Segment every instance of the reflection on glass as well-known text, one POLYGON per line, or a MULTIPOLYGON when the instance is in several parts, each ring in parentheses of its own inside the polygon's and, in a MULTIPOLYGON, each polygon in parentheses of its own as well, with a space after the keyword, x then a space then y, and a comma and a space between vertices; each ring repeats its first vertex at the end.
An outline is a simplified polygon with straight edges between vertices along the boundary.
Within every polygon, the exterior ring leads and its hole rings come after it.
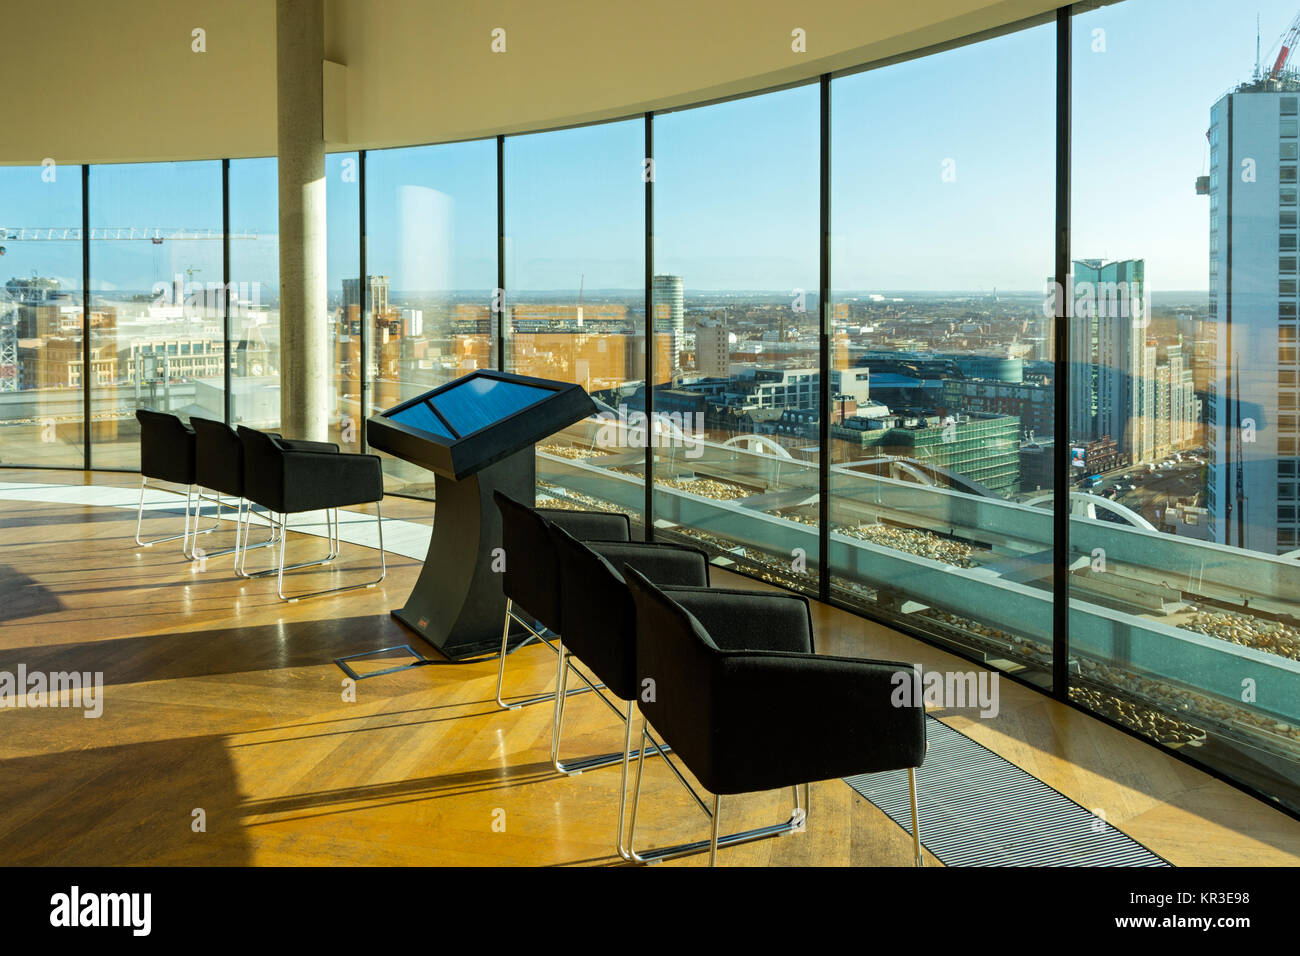
POLYGON ((649 440, 655 446, 655 532, 703 547, 721 564, 800 590, 816 592, 818 576, 819 338, 818 309, 819 88, 814 85, 655 117, 655 333, 669 353, 656 352, 655 421, 649 440))
MULTIPOLYGON (((374 414, 457 377, 491 365, 493 337, 491 317, 492 291, 496 284, 496 157, 494 140, 367 152, 367 318, 370 385, 367 414, 374 414)), ((431 474, 418 466, 383 455, 389 491, 431 497, 434 487, 431 474)), ((345 291, 350 310, 359 299, 359 283, 353 278, 345 291)))
POLYGON ((953 645, 989 665, 1041 683, 1050 683, 1052 652, 1052 519, 1054 395, 1051 310, 1044 313, 1043 281, 1053 270, 1054 158, 1054 26, 1046 25, 832 82, 832 367, 837 375, 831 413, 831 585, 835 597, 953 645))
POLYGON ((358 276, 360 258, 359 235, 360 206, 358 153, 350 152, 326 155, 327 251, 327 311, 332 331, 335 377, 331 397, 329 438, 345 451, 360 452, 363 436, 365 414, 362 404, 361 313, 358 276))
POLYGON ((215 161, 94 166, 90 172, 91 377, 92 458, 95 468, 136 470, 140 467, 136 408, 224 419, 224 282, 222 264, 221 163, 215 161))
POLYGON ((231 423, 265 430, 278 428, 280 421, 280 370, 278 184, 275 157, 231 161, 229 173, 230 191, 230 296, 231 423))
MULTIPOLYGON (((1300 569, 1297 512, 1297 400, 1296 136, 1300 75, 1286 57, 1269 57, 1256 67, 1250 46, 1256 23, 1228 0, 1149 0, 1091 11, 1075 17, 1074 76, 1070 434, 1073 480, 1070 545, 1072 700, 1164 745, 1182 749, 1300 810, 1300 569), (1128 111, 1144 116, 1143 133, 1121 157, 1103 144, 1115 131, 1108 117, 1086 106, 1122 94, 1128 111), (1177 156, 1200 176, 1170 177, 1177 156), (1237 34, 1201 29, 1207 21, 1238 26, 1237 34), (1104 30, 1106 53, 1094 48, 1104 30)), ((1295 3, 1266 0, 1257 6, 1264 44, 1289 29, 1295 3)))
POLYGON ((568 427, 537 446, 538 503, 552 507, 617 510, 639 518, 644 506, 644 446, 624 424, 644 402, 644 130, 642 122, 633 121, 507 138, 505 148, 506 277, 505 370, 529 376, 581 384, 597 402, 603 414, 568 427))
POLYGON ((79 468, 83 466, 82 317, 81 167, 0 167, 0 306, 0 463, 79 468))

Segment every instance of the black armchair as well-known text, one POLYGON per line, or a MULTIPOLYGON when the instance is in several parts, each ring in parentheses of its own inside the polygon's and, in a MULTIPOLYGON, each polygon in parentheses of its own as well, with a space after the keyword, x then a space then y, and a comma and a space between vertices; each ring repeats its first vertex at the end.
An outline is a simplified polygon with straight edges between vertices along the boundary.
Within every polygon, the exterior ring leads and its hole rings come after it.
POLYGON ((575 773, 620 762, 622 770, 616 845, 621 856, 632 859, 624 845, 624 824, 634 707, 639 690, 636 671, 636 607, 619 567, 633 567, 660 584, 705 587, 709 584, 709 566, 706 554, 698 549, 670 544, 630 542, 582 542, 559 526, 550 527, 560 576, 561 637, 558 641, 560 660, 557 675, 558 693, 552 743, 552 764, 560 772, 575 773), (621 754, 607 754, 562 764, 559 758, 567 677, 570 670, 594 687, 572 664, 574 656, 600 681, 608 693, 623 703, 623 710, 602 694, 599 698, 624 722, 624 746, 621 754))
MULTIPOLYGON (((183 553, 190 556, 191 512, 195 481, 195 432, 175 415, 142 408, 135 411, 140 427, 141 483, 135 539, 137 545, 144 547, 171 540, 182 539, 183 553), (141 538, 144 500, 147 486, 150 480, 186 485, 185 521, 183 534, 165 536, 146 541, 141 538)), ((197 519, 194 528, 197 534, 197 519)))
MULTIPOLYGON (((247 503, 244 488, 243 444, 235 430, 223 422, 192 415, 190 423, 195 435, 195 482, 199 487, 216 493, 217 518, 220 522, 224 494, 237 500, 236 526, 237 530, 236 544, 234 548, 208 553, 207 558, 232 553, 240 555, 250 547, 240 542, 245 530, 244 509, 247 503)), ((339 451, 336 444, 283 439, 277 432, 264 432, 286 449, 317 451, 327 453, 339 451)), ((272 534, 267 539, 250 548, 259 548, 279 542, 274 534, 275 526, 267 515, 272 534)), ((195 521, 197 525, 201 512, 203 495, 200 494, 195 521)))
POLYGON ((713 798, 711 839, 635 855, 636 819, 644 760, 639 761, 628 844, 635 858, 648 862, 709 848, 711 866, 720 847, 798 830, 805 823, 810 782, 885 770, 908 769, 911 792, 914 848, 918 865, 922 862, 917 821, 914 769, 924 761, 926 742, 923 705, 897 706, 893 698, 899 672, 912 676, 913 664, 823 656, 812 653, 812 629, 806 600, 795 595, 660 588, 632 568, 625 571, 637 608, 637 680, 653 682, 653 693, 639 705, 645 719, 643 737, 651 724, 713 798), (804 786, 804 802, 786 823, 720 837, 720 796, 781 788, 804 786))
POLYGON ((505 710, 555 699, 555 694, 536 695, 507 704, 503 699, 504 669, 512 620, 529 632, 524 644, 536 638, 555 651, 545 632, 553 636, 559 633, 560 621, 559 595, 560 583, 549 527, 553 524, 563 527, 584 540, 630 541, 630 519, 624 514, 604 512, 532 508, 496 490, 494 500, 502 516, 502 544, 506 558, 502 584, 507 601, 503 624, 501 652, 498 667, 497 704, 505 710))
MULTIPOLYGON (((250 577, 277 574, 279 597, 291 602, 304 598, 375 586, 386 577, 386 560, 383 545, 381 504, 383 493, 381 462, 378 456, 340 453, 336 447, 322 448, 319 443, 296 447, 268 434, 239 426, 237 432, 243 451, 243 491, 250 504, 247 512, 251 514, 253 504, 260 505, 274 516, 280 538, 280 554, 278 568, 244 575, 250 577), (339 555, 338 510, 342 507, 375 502, 382 571, 377 580, 288 597, 283 590, 284 571, 328 563, 339 555), (289 515, 324 510, 330 542, 330 552, 324 559, 285 566, 285 551, 289 515)), ((241 552, 239 565, 242 573, 243 556, 241 552)))

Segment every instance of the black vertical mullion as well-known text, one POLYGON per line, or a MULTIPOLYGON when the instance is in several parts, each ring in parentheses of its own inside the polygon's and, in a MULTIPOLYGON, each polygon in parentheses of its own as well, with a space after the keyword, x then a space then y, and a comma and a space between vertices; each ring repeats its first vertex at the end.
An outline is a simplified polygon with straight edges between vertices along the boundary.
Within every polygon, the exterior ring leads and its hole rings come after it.
POLYGON ((1224 348, 1222 366, 1225 372, 1224 383, 1222 428, 1225 439, 1223 443, 1225 468, 1223 472, 1222 497, 1227 503, 1224 543, 1230 545, 1234 518, 1237 529, 1237 548, 1244 548, 1244 504, 1239 476, 1242 472, 1242 456, 1238 454, 1235 473, 1233 463, 1233 451, 1244 453, 1244 449, 1234 449, 1234 442, 1240 435, 1240 417, 1239 389, 1236 385, 1236 365, 1233 340, 1233 289, 1232 274, 1233 252, 1233 206, 1235 159, 1234 154, 1234 96, 1227 97, 1225 149, 1226 153, 1225 202, 1225 227, 1222 242, 1226 242, 1223 282, 1224 292, 1224 348))
POLYGON ((646 443, 644 463, 644 510, 643 515, 644 537, 646 541, 654 541, 654 453, 652 437, 651 417, 654 413, 654 386, 656 341, 654 315, 654 204, 654 178, 653 113, 647 112, 644 117, 644 142, 643 177, 645 189, 644 196, 644 259, 645 343, 645 389, 646 443))
POLYGON ((92 467, 92 447, 91 430, 92 420, 91 327, 90 313, 91 305, 90 276, 89 175, 89 165, 83 164, 81 168, 82 200, 82 270, 83 296, 82 342, 83 438, 83 468, 89 471, 92 467))
MULTIPOLYGON (((496 307, 496 368, 501 371, 506 371, 505 343, 506 302, 505 298, 506 274, 505 192, 504 175, 504 135, 497 135, 496 140, 497 245, 497 289, 491 300, 496 307)), ((491 334, 492 314, 489 318, 489 334, 491 334)))
POLYGON ((819 446, 818 597, 826 603, 830 598, 830 571, 829 567, 831 434, 830 419, 833 394, 831 360, 832 311, 830 301, 830 174, 831 120, 830 105, 831 93, 830 74, 823 74, 820 79, 820 142, 819 149, 820 183, 819 303, 820 317, 819 344, 820 383, 819 394, 819 446))
POLYGON ((1070 546, 1069 501, 1069 401, 1069 329, 1073 291, 1071 272, 1071 92, 1072 72, 1071 7, 1057 9, 1056 128, 1055 290, 1053 338, 1054 352, 1053 531, 1053 573, 1052 694, 1059 699, 1067 701, 1069 686, 1069 550, 1070 546))
POLYGON ((367 150, 360 150, 358 157, 359 211, 359 303, 360 403, 358 428, 360 432, 359 449, 364 454, 368 449, 365 424, 368 417, 370 383, 368 379, 369 372, 368 351, 368 320, 367 313, 369 284, 367 275, 366 246, 366 164, 367 150))
POLYGON ((231 328, 230 298, 231 292, 231 259, 230 178, 230 158, 222 158, 222 279, 224 290, 222 297, 223 307, 224 396, 223 405, 224 421, 228 426, 232 424, 232 415, 231 328))

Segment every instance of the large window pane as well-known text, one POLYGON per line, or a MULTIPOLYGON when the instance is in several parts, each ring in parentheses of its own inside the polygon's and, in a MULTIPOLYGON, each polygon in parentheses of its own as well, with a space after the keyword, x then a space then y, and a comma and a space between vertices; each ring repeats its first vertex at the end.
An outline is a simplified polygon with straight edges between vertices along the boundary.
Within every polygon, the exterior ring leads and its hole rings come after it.
POLYGON ((278 199, 277 161, 274 157, 231 161, 230 166, 230 297, 231 425, 241 424, 260 429, 277 429, 280 422, 280 365, 278 199))
POLYGON ((1053 397, 1050 305, 1044 313, 1044 282, 1054 263, 1054 26, 1046 25, 832 82, 832 366, 839 373, 831 420, 831 579, 834 596, 882 618, 945 641, 990 665, 1042 682, 1049 680, 1052 646, 1052 514, 1053 397))
MULTIPOLYGON (((1070 534, 1072 698, 1164 745, 1180 749, 1300 809, 1300 525, 1297 520, 1297 425, 1296 124, 1300 84, 1294 67, 1269 54, 1254 71, 1255 19, 1229 0, 1136 0, 1079 14, 1074 21, 1074 74, 1070 443, 1085 466, 1076 471, 1070 534), (1096 105, 1122 103, 1125 116, 1141 117, 1141 132, 1115 150, 1116 113, 1096 105)), ((1264 49, 1287 30, 1297 9, 1292 1, 1264 0, 1256 6, 1264 49)))
POLYGON ((92 462, 95 468, 138 470, 140 463, 135 409, 145 407, 182 416, 224 417, 224 364, 221 163, 211 162, 127 164, 91 167, 89 183, 91 307, 90 324, 92 372, 92 462))
POLYGON ((359 153, 347 152, 326 155, 327 255, 327 299, 335 370, 331 399, 329 436, 345 451, 359 452, 364 435, 364 412, 362 400, 361 309, 356 293, 360 253, 360 231, 359 153))
POLYGON ((83 467, 82 316, 81 167, 0 167, 0 285, 0 465, 25 464, 58 467, 83 467))
MULTIPOLYGON (((369 391, 370 415, 475 369, 491 367, 493 338, 491 317, 492 291, 496 284, 496 141, 485 140, 465 143, 374 151, 367 153, 367 194, 368 348, 373 382, 369 391)), ((420 467, 383 455, 389 491, 432 496, 433 475, 420 467)))
POLYGON ((602 417, 574 425, 537 446, 538 502, 552 506, 611 508, 637 516, 643 511, 644 442, 639 441, 633 419, 644 384, 644 240, 643 123, 634 121, 508 138, 505 145, 506 277, 506 371, 581 384, 602 407, 602 417))
POLYGON ((681 536, 715 554, 718 563, 801 590, 817 590, 819 336, 818 332, 819 88, 808 86, 655 117, 655 330, 670 354, 664 362, 657 342, 655 409, 666 416, 655 463, 655 518, 666 537, 681 536))

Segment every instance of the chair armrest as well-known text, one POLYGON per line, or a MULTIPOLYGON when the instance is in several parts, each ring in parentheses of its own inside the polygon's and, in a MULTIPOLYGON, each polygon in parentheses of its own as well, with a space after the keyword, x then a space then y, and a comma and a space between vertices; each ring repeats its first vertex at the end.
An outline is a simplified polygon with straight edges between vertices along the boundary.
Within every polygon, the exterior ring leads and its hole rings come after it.
POLYGON ((725 775, 743 787, 732 792, 747 792, 858 774, 921 766, 926 752, 925 711, 914 684, 901 693, 899 687, 914 680, 915 667, 908 663, 773 652, 722 652, 715 663, 716 740, 727 742, 721 757, 726 763, 725 775))
POLYGON ((768 651, 810 653, 815 650, 809 601, 805 598, 794 594, 736 589, 719 589, 699 590, 664 587, 664 593, 695 616, 718 648, 731 651, 768 651))
POLYGON ((333 452, 289 451, 283 452, 285 508, 292 513, 381 501, 383 497, 382 467, 379 456, 333 452))
POLYGON ((565 509, 541 508, 535 510, 549 522, 556 524, 582 542, 599 541, 617 541, 626 542, 630 540, 630 520, 628 515, 614 512, 590 511, 577 511, 565 509))
POLYGON ((651 582, 663 586, 670 585, 708 587, 708 556, 700 549, 661 543, 599 541, 586 542, 590 549, 603 557, 622 575, 624 567, 631 566, 646 576, 651 582))
POLYGON ((330 442, 319 442, 304 440, 287 439, 276 437, 279 444, 287 451, 303 451, 323 453, 336 453, 340 451, 338 445, 330 442))

